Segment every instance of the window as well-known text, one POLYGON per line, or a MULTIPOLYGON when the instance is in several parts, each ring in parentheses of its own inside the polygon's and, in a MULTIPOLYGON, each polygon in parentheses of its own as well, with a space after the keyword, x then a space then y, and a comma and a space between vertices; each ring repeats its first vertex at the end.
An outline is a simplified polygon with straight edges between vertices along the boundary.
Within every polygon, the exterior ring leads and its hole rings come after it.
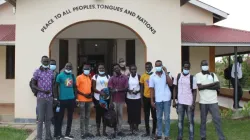
POLYGON ((14 79, 15 77, 15 46, 6 46, 6 79, 14 79))

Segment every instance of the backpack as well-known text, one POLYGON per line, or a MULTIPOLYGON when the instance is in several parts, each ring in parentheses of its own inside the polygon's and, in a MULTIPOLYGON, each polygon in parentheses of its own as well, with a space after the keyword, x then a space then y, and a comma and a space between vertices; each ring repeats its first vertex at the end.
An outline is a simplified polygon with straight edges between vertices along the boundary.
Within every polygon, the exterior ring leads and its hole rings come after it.
POLYGON ((230 80, 231 78, 232 65, 229 65, 224 71, 224 77, 226 80, 230 80))
MULTIPOLYGON (((33 88, 32 82, 33 78, 32 77, 29 83, 29 87, 30 86, 32 93, 33 91, 34 96, 38 97, 37 96, 38 91, 37 90, 33 88)), ((37 84, 37 83, 36 82, 36 84, 37 84)))
MULTIPOLYGON (((178 97, 178 83, 181 76, 181 74, 180 72, 177 76, 177 83, 176 88, 177 86, 176 91, 176 95, 177 93, 176 100, 178 97)), ((190 75, 190 89, 193 89, 193 75, 190 75)), ((173 96, 172 94, 172 98, 173 100, 173 96)))
POLYGON ((108 111, 105 112, 104 117, 104 122, 106 126, 113 128, 117 125, 117 119, 116 114, 113 103, 111 103, 109 108, 108 111))

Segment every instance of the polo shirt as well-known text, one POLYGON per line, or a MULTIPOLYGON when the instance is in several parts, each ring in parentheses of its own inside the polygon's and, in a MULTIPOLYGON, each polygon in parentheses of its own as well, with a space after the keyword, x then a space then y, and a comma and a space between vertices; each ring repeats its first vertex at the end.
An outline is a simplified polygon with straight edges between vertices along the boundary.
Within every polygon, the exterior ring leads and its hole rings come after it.
POLYGON ((140 83, 144 85, 144 97, 149 98, 151 97, 150 94, 151 96, 149 86, 149 81, 150 75, 146 73, 145 73, 141 76, 140 81, 140 83))
MULTIPOLYGON (((82 74, 78 76, 76 80, 76 84, 78 91, 79 91, 85 94, 91 94, 91 89, 92 85, 90 76, 87 76, 83 74, 82 74)), ((91 102, 92 100, 92 98, 89 99, 80 94, 78 94, 78 100, 81 102, 91 102)))
MULTIPOLYGON (((200 99, 199 103, 202 104, 211 104, 218 103, 217 96, 217 91, 215 90, 211 90, 205 89, 207 90, 201 90, 199 91, 200 99)), ((214 74, 214 78, 213 79, 212 75, 206 74, 205 75, 201 72, 197 74, 196 73, 196 77, 195 75, 197 82, 197 84, 205 85, 210 84, 216 82, 218 82, 219 81, 216 75, 217 74, 214 74)))
MULTIPOLYGON (((186 75, 186 76, 181 73, 181 75, 178 82, 178 103, 181 104, 188 105, 192 105, 193 103, 193 96, 192 89, 190 87, 190 74, 186 75)), ((197 89, 197 86, 196 79, 197 78, 193 77, 193 89, 197 89)), ((177 85, 177 75, 174 79, 173 85, 177 85)))
POLYGON ((160 76, 155 73, 154 73, 150 76, 149 83, 149 88, 154 88, 155 94, 155 101, 157 102, 161 102, 170 101, 171 99, 171 92, 169 87, 167 83, 166 82, 166 75, 164 71, 160 76))
POLYGON ((74 90, 74 86, 76 82, 75 77, 73 74, 66 74, 65 72, 61 72, 57 77, 56 80, 57 84, 58 82, 60 86, 60 90, 59 99, 61 100, 65 100, 74 99, 75 97, 74 90))

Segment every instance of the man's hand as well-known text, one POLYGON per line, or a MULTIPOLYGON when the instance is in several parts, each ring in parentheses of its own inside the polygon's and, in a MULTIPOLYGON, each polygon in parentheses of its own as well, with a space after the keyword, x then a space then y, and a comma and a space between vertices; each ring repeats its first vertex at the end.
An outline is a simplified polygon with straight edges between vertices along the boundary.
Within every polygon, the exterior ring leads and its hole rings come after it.
POLYGON ((55 99, 54 97, 53 102, 56 106, 57 105, 60 104, 60 100, 59 102, 56 97, 55 99))
POLYGON ((102 90, 100 93, 101 96, 105 96, 105 94, 102 90))
POLYGON ((92 95, 90 94, 88 94, 84 96, 88 99, 92 98, 92 95))
POLYGON ((156 109, 155 103, 153 102, 151 102, 151 106, 155 109, 156 109))
POLYGON ((177 105, 175 100, 173 100, 173 106, 175 109, 177 105))
POLYGON ((165 73, 167 74, 167 70, 165 66, 162 67, 162 68, 165 73))
POLYGON ((195 104, 194 102, 191 106, 191 110, 195 110, 195 104))
POLYGON ((45 90, 45 94, 50 94, 52 92, 49 90, 45 90))
POLYGON ((115 93, 119 91, 116 89, 111 89, 110 91, 111 93, 115 93))

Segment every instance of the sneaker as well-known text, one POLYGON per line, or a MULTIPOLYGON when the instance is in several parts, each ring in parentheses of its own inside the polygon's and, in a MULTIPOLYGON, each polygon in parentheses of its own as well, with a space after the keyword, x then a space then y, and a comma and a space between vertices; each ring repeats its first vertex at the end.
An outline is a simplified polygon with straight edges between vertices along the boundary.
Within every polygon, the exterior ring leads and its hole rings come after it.
POLYGON ((54 139, 59 140, 61 140, 65 137, 61 136, 58 136, 54 139))
POLYGON ((73 140, 74 138, 74 137, 70 135, 68 136, 63 137, 66 139, 73 140))

